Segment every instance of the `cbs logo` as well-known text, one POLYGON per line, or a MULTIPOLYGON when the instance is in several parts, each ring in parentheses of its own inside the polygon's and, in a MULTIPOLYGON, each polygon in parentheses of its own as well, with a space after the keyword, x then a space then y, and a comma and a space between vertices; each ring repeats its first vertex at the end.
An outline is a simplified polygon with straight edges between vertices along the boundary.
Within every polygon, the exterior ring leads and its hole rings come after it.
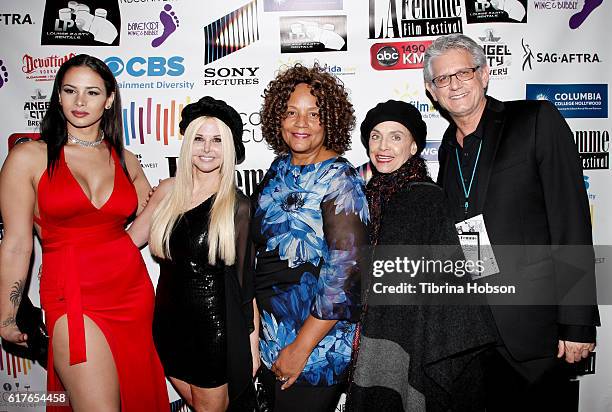
POLYGON ((173 56, 167 59, 160 56, 142 57, 138 56, 130 58, 126 63, 120 58, 115 56, 105 59, 104 61, 115 77, 120 75, 125 71, 131 76, 135 77, 148 76, 179 76, 183 74, 185 70, 183 63, 184 58, 180 56, 173 56))

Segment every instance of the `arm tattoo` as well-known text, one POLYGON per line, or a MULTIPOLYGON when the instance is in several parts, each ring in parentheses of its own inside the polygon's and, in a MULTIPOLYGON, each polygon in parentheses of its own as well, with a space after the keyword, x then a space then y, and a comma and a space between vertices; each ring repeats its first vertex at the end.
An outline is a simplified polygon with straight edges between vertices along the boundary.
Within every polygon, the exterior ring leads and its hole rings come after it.
POLYGON ((10 316, 4 320, 0 325, 2 328, 17 324, 16 323, 16 320, 14 316, 10 316))
POLYGON ((18 307, 21 301, 23 295, 25 283, 23 280, 18 280, 20 281, 15 282, 11 289, 10 294, 10 300, 14 307, 18 307))

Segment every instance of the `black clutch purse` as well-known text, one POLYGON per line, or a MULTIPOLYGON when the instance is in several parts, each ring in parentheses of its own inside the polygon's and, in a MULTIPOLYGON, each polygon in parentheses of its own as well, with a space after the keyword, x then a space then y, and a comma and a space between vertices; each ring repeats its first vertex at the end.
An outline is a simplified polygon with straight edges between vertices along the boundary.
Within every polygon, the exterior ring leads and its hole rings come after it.
POLYGON ((274 402, 273 397, 274 395, 268 392, 262 382, 263 378, 264 368, 266 368, 262 365, 257 372, 255 376, 254 384, 255 392, 255 397, 256 405, 255 412, 273 412, 273 404, 274 402))
POLYGON ((2 345, 3 349, 12 354, 20 357, 36 361, 46 370, 49 339, 46 327, 43 321, 42 310, 34 306, 28 296, 24 295, 21 301, 16 316, 16 323, 21 332, 27 334, 27 347, 19 345, 3 340, 2 345))

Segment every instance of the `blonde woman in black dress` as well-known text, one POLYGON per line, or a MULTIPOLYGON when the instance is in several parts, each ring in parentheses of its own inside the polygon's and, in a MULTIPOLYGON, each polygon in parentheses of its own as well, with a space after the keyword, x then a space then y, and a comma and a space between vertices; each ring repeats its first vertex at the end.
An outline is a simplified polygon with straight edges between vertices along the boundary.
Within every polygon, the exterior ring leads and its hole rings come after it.
POLYGON ((166 374, 181 396, 197 411, 223 411, 230 407, 236 410, 248 410, 252 391, 252 377, 259 365, 259 352, 257 348, 257 314, 252 283, 250 243, 249 239, 250 205, 248 198, 237 190, 234 182, 235 164, 244 160, 244 146, 241 141, 242 122, 238 113, 224 102, 208 96, 183 108, 180 129, 184 137, 175 177, 161 182, 143 213, 130 229, 137 244, 142 246, 148 238, 151 253, 160 259, 161 270, 158 285, 153 329, 155 341, 166 374))

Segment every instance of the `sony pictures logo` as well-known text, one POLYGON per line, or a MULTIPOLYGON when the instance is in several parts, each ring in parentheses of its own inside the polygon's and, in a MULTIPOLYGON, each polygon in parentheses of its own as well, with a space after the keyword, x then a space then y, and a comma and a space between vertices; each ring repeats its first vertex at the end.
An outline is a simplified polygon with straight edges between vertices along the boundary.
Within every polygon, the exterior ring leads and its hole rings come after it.
POLYGON ((220 68, 207 67, 204 71, 204 78, 205 76, 204 85, 207 86, 234 86, 255 85, 259 84, 259 78, 257 75, 257 71, 261 68, 257 67, 218 67, 220 68))
POLYGON ((414 41, 410 42, 378 43, 373 45, 370 50, 371 64, 374 69, 379 70, 418 69, 423 68, 424 54, 426 50, 433 41, 414 41))

